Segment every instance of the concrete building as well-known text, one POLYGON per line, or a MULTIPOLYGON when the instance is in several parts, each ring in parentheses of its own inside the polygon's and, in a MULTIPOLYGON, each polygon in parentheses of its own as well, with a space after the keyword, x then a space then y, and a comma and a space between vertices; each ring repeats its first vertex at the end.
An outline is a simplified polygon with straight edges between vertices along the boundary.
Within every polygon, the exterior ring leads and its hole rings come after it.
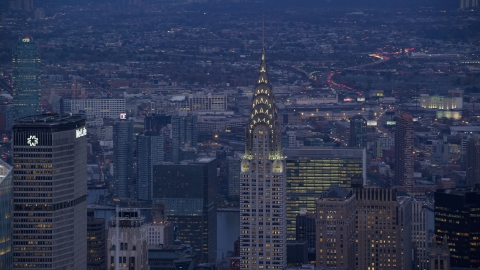
POLYGON ((414 147, 414 143, 413 118, 411 114, 406 112, 400 112, 398 116, 395 119, 396 123, 395 138, 395 175, 393 185, 396 186, 406 185, 407 186, 413 186, 414 182, 413 178, 414 168, 414 153, 413 155, 414 147))
POLYGON ((184 161, 179 164, 165 163, 154 166, 153 199, 154 201, 165 205, 167 220, 177 227, 177 235, 179 240, 185 244, 190 244, 198 255, 199 262, 214 262, 216 258, 217 246, 217 217, 216 200, 217 170, 215 158, 201 158, 194 161, 184 161))
POLYGON ((109 269, 128 270, 147 270, 148 268, 147 241, 141 236, 145 218, 140 215, 139 209, 120 208, 112 218, 109 223, 107 242, 107 256, 109 269))
POLYGON ((114 177, 115 181, 114 192, 116 198, 129 198, 134 194, 130 194, 130 187, 133 181, 133 121, 126 119, 119 119, 113 123, 113 141, 114 151, 113 155, 114 177))
POLYGON ((427 270, 429 267, 429 246, 428 244, 430 240, 429 233, 429 226, 428 211, 427 209, 428 205, 425 201, 413 199, 412 204, 412 235, 411 237, 414 250, 414 257, 415 269, 423 270, 427 270))
POLYGON ((100 119, 107 118, 114 119, 118 119, 121 114, 125 114, 126 111, 125 106, 125 99, 105 98, 100 99, 60 99, 60 109, 62 113, 72 113, 76 114, 81 113, 86 115, 88 121, 99 118, 100 119))
POLYGON ((352 186, 352 179, 361 179, 362 183, 366 184, 366 153, 365 149, 355 148, 337 148, 315 147, 302 147, 298 148, 285 148, 282 154, 286 157, 286 192, 287 200, 286 204, 287 210, 286 216, 287 224, 287 240, 295 240, 296 231, 296 216, 302 211, 315 212, 316 206, 316 202, 321 196, 326 191, 333 187, 337 187, 348 188, 352 186))
POLYGON ((13 136, 14 190, 14 230, 13 234, 14 244, 14 269, 74 269, 83 270, 87 268, 87 206, 86 201, 87 187, 86 183, 87 175, 87 147, 85 121, 84 115, 72 115, 45 114, 21 118, 16 121, 13 128, 13 136))
POLYGON ((199 93, 197 94, 190 94, 188 97, 188 105, 190 111, 200 111, 198 110, 206 111, 204 110, 213 111, 227 111, 227 96, 224 94, 217 94, 217 95, 210 93, 207 94, 203 93, 199 93))
POLYGON ((357 205, 356 227, 358 225, 357 234, 356 253, 358 254, 356 258, 356 269, 400 270, 411 269, 412 265, 412 245, 411 236, 412 214, 411 197, 399 197, 395 189, 373 188, 361 188, 355 190, 357 205))
POLYGON ((355 245, 356 237, 356 226, 355 222, 356 212, 356 197, 354 193, 341 188, 333 188, 324 194, 317 202, 316 219, 317 219, 316 226, 316 267, 325 268, 367 269, 365 268, 355 268, 355 259, 356 249, 355 245))
POLYGON ((161 204, 152 204, 152 222, 144 224, 142 228, 142 236, 147 242, 147 246, 156 246, 161 245, 166 246, 173 245, 174 241, 174 237, 173 224, 170 222, 168 222, 166 213, 165 206, 161 204))
POLYGON ((40 58, 38 48, 31 37, 26 36, 19 39, 17 45, 14 50, 12 59, 13 67, 12 81, 13 85, 13 100, 14 118, 17 119, 27 116, 36 115, 42 112, 41 103, 41 69, 40 58))
POLYGON ((434 195, 435 201, 435 226, 436 242, 440 246, 446 237, 450 251, 450 262, 452 267, 475 268, 480 268, 480 188, 473 189, 437 190, 434 195))
POLYGON ((145 135, 139 135, 137 139, 137 196, 138 200, 152 200, 153 194, 152 195, 153 175, 153 165, 158 164, 164 161, 164 154, 163 147, 164 139, 162 135, 151 136, 149 132, 146 132, 145 135))
POLYGON ((267 69, 264 48, 261 57, 260 71, 252 98, 249 119, 245 132, 245 154, 241 162, 240 191, 240 254, 241 260, 240 265, 241 269, 283 269, 286 265, 286 196, 285 192, 286 186, 286 166, 285 159, 282 154, 281 135, 281 125, 278 120, 276 102, 267 69))
POLYGON ((197 147, 197 142, 198 130, 197 123, 198 119, 196 115, 188 114, 185 112, 180 112, 176 115, 172 116, 171 120, 172 122, 172 162, 177 163, 181 161, 180 149, 186 147, 197 147))
POLYGON ((94 209, 88 209, 87 212, 87 270, 106 270, 106 240, 105 219, 101 218, 94 218, 94 209))
POLYGON ((10 270, 13 269, 13 253, 12 246, 13 242, 12 238, 13 230, 13 219, 14 215, 13 210, 13 195, 14 197, 13 188, 13 174, 12 167, 0 159, 0 216, 2 217, 0 221, 0 269, 10 270))

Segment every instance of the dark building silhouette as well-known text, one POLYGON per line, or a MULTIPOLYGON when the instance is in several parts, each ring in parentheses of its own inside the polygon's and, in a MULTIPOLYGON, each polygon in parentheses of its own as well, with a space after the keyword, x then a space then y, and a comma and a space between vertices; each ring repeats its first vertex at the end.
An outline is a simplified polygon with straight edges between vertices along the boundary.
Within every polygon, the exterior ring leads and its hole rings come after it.
POLYGON ((168 221, 174 224, 177 228, 178 239, 183 243, 192 245, 198 256, 199 262, 215 262, 217 249, 217 231, 216 192, 217 171, 215 158, 201 158, 194 161, 184 161, 179 164, 165 163, 158 165, 154 165, 153 200, 158 201, 165 205, 166 212, 168 221))
POLYGON ((13 232, 13 194, 14 196, 13 187, 13 174, 12 167, 6 163, 2 160, 0 160, 0 218, 0 239, 5 239, 0 242, 0 249, 3 253, 0 253, 0 269, 10 270, 13 269, 13 250, 11 249, 13 242, 12 236, 13 232))
POLYGON ((307 247, 310 249, 315 249, 316 229, 315 216, 315 212, 302 212, 296 216, 296 241, 307 241, 307 247))
POLYGON ((148 246, 148 266, 150 270, 158 270, 177 269, 192 270, 194 269, 195 261, 197 255, 191 246, 183 245, 174 245, 170 246, 148 246))
POLYGON ((350 147, 355 147, 364 148, 366 147, 367 139, 367 121, 363 116, 359 115, 350 118, 350 131, 348 145, 350 147))
POLYGON ((188 114, 185 112, 181 112, 177 115, 173 115, 171 119, 172 127, 172 162, 177 163, 182 160, 180 148, 185 148, 196 147, 198 134, 197 127, 197 115, 188 114))
POLYGON ((106 269, 105 250, 106 246, 106 240, 105 219, 101 218, 95 218, 93 209, 88 209, 87 212, 87 270, 102 270, 106 269))
POLYGON ((434 195, 435 201, 435 232, 437 245, 442 245, 443 238, 445 235, 450 249, 450 262, 452 267, 476 268, 480 268, 480 187, 475 189, 437 190, 434 195))
POLYGON ((480 137, 476 136, 472 138, 467 142, 466 155, 466 186, 472 187, 476 185, 480 185, 480 137))
POLYGON ((41 75, 40 58, 38 48, 31 37, 25 36, 26 37, 20 38, 14 50, 12 62, 13 64, 13 75, 12 79, 13 83, 13 100, 14 118, 20 118, 41 113, 41 75))
POLYGON ((398 116, 394 118, 396 122, 395 139, 395 174, 394 181, 393 185, 398 186, 413 186, 414 162, 414 141, 413 118, 411 114, 407 112, 400 112, 398 116))
POLYGON ((113 159, 114 163, 115 195, 116 198, 130 198, 131 196, 129 188, 133 180, 133 121, 126 119, 119 119, 113 123, 113 135, 114 155, 113 159))
POLYGON ((163 135, 150 136, 147 131, 146 134, 137 136, 137 180, 136 178, 137 186, 137 196, 138 200, 152 200, 153 166, 154 165, 164 161, 164 150, 163 152, 164 140, 163 135))
POLYGON ((160 135, 160 133, 161 129, 171 123, 171 118, 173 117, 169 115, 157 114, 153 114, 145 117, 144 121, 145 129, 146 132, 153 132, 150 134, 155 135, 160 135))

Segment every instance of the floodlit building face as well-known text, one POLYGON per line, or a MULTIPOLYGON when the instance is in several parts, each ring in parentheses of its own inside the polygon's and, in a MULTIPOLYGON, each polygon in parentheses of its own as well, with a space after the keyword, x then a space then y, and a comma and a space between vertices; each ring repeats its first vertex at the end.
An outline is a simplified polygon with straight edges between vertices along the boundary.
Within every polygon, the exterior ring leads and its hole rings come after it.
POLYGON ((459 97, 451 97, 431 96, 421 96, 420 98, 421 106, 422 108, 435 109, 445 110, 458 109, 462 109, 463 107, 463 98, 459 97))
POLYGON ((13 130, 14 195, 14 269, 74 269, 83 270, 87 268, 87 205, 86 201, 87 185, 87 152, 85 118, 81 115, 44 114, 21 118, 15 122, 13 130))
POLYGON ((37 46, 36 46, 31 37, 26 37, 20 38, 14 50, 12 59, 13 75, 12 79, 13 85, 13 96, 14 118, 20 118, 41 113, 41 75, 40 58, 37 46))
POLYGON ((286 265, 286 176, 285 159, 282 155, 281 136, 281 127, 278 121, 276 104, 273 91, 267 71, 267 67, 265 59, 265 51, 263 48, 259 75, 252 99, 251 113, 246 129, 246 143, 245 154, 241 162, 240 185, 240 269, 283 269, 286 265))
POLYGON ((348 188, 352 186, 352 179, 359 179, 363 185, 366 180, 366 153, 365 149, 355 148, 338 148, 302 147, 300 148, 284 148, 283 153, 286 158, 286 194, 287 198, 286 202, 287 232, 287 240, 295 240, 296 232, 296 216, 302 211, 315 212, 316 206, 316 202, 321 196, 325 192, 334 187, 348 188))

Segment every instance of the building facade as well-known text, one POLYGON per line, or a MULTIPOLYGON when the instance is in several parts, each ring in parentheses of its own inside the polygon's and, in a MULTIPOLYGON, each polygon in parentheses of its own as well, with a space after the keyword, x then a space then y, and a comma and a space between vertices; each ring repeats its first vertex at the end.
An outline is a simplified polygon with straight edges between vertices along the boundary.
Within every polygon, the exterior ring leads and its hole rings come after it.
POLYGON ((355 235, 356 229, 355 223, 356 211, 356 197, 354 193, 342 188, 333 188, 327 192, 317 201, 316 218, 316 266, 323 268, 363 269, 355 267, 355 243, 356 239, 355 235))
POLYGON ((361 188, 355 190, 357 205, 356 227, 358 226, 357 230, 356 257, 356 269, 379 270, 390 270, 394 269, 401 270, 412 268, 412 245, 411 236, 412 214, 411 197, 398 197, 395 189, 373 188, 361 188))
POLYGON ((480 136, 474 136, 467 141, 466 154, 466 173, 467 171, 466 180, 466 185, 473 188, 476 184, 480 184, 480 136))
POLYGON ((227 157, 227 166, 228 188, 228 192, 229 196, 239 196, 240 194, 240 171, 241 161, 240 157, 234 156, 231 156, 227 157))
POLYGON ((94 209, 88 209, 87 212, 87 270, 106 270, 106 261, 105 257, 106 245, 106 240, 105 219, 101 218, 94 218, 94 209))
POLYGON ((202 93, 200 94, 190 94, 188 97, 188 102, 189 110, 192 111, 204 110, 211 111, 227 111, 227 96, 223 94, 221 95, 217 95, 210 93, 206 94, 202 93))
POLYGON ((183 245, 173 245, 169 246, 148 246, 148 262, 149 270, 169 270, 173 269, 194 270, 195 262, 197 254, 196 254, 191 246, 183 245))
POLYGON ((315 212, 316 206, 316 202, 321 196, 325 192, 334 187, 348 188, 352 186, 352 179, 360 179, 365 185, 366 177, 366 153, 365 149, 355 148, 332 148, 304 147, 300 148, 287 148, 282 151, 286 159, 286 199, 287 240, 295 240, 296 216, 302 211, 315 212))
POLYGON ((217 170, 215 158, 201 158, 194 161, 185 161, 179 164, 165 163, 158 165, 154 165, 153 200, 164 205, 168 221, 177 227, 177 235, 179 240, 184 244, 190 244, 194 249, 198 256, 199 262, 215 262, 217 249, 217 215, 216 200, 217 170))
POLYGON ((130 198, 132 194, 130 194, 130 187, 133 181, 133 121, 125 119, 118 119, 113 125, 113 137, 114 155, 113 160, 114 164, 114 177, 115 181, 114 188, 115 198, 130 198))
POLYGON ((414 143, 413 118, 411 114, 406 112, 400 112, 398 116, 395 118, 396 122, 395 139, 395 168, 394 186, 400 186, 404 185, 409 186, 413 186, 414 160, 414 143))
POLYGON ((20 38, 14 50, 12 62, 13 74, 12 78, 13 86, 13 100, 14 118, 20 118, 41 113, 41 73, 40 58, 38 48, 31 37, 25 36, 27 37, 20 38))
POLYGON ((153 195, 152 196, 153 173, 153 165, 163 162, 164 158, 163 144, 164 140, 163 136, 160 135, 156 136, 150 136, 148 132, 144 135, 139 135, 137 139, 137 196, 138 200, 151 200, 153 195))
POLYGON ((282 154, 281 135, 281 125, 278 121, 278 116, 274 94, 267 71, 265 52, 263 48, 259 75, 252 99, 252 106, 245 134, 245 154, 241 161, 240 192, 240 245, 241 269, 283 269, 286 265, 286 174, 285 159, 282 154))
POLYGON ((13 241, 12 237, 13 231, 13 176, 12 167, 0 159, 0 216, 2 217, 0 221, 0 269, 10 270, 13 269, 13 241))
POLYGON ((441 245, 445 236, 450 250, 450 262, 452 267, 475 268, 480 268, 480 189, 473 189, 437 190, 434 195, 435 201, 435 227, 436 241, 437 245, 441 245))
POLYGON ((81 113, 87 117, 87 121, 98 118, 102 119, 105 118, 116 119, 122 114, 126 113, 125 104, 126 103, 125 99, 105 98, 99 99, 60 99, 60 109, 62 113, 72 113, 76 114, 81 113))
POLYGON ((358 115, 351 118, 350 119, 350 131, 348 145, 350 147, 355 147, 364 148, 366 147, 367 139, 367 120, 362 116, 358 115))
POLYGON ((171 120, 172 124, 172 162, 177 163, 181 161, 181 156, 180 149, 186 147, 196 147, 197 145, 198 128, 197 127, 197 115, 188 114, 185 112, 180 112, 176 115, 172 116, 171 120))
POLYGON ((429 267, 424 269, 433 270, 449 270, 451 269, 450 258, 450 250, 448 245, 447 238, 445 235, 442 240, 442 245, 438 245, 437 242, 435 235, 432 243, 432 247, 429 256, 429 267))
POLYGON ((429 268, 429 247, 428 243, 430 242, 429 229, 429 225, 428 212, 427 207, 430 207, 426 201, 413 199, 412 204, 412 235, 411 237, 414 250, 414 257, 415 269, 426 270, 429 268))
POLYGON ((82 115, 43 114, 18 119, 15 123, 13 129, 14 197, 14 269, 74 269, 83 270, 87 268, 87 208, 86 199, 87 187, 86 183, 87 175, 87 151, 85 119, 82 115))

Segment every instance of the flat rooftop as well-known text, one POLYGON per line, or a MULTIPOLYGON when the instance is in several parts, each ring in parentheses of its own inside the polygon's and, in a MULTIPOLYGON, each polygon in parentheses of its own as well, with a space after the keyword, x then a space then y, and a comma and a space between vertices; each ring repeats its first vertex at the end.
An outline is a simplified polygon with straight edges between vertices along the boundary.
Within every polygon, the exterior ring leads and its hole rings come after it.
POLYGON ((85 116, 82 114, 40 114, 38 115, 34 115, 25 117, 15 120, 14 125, 42 125, 49 126, 63 124, 75 123, 80 121, 85 120, 85 116))

